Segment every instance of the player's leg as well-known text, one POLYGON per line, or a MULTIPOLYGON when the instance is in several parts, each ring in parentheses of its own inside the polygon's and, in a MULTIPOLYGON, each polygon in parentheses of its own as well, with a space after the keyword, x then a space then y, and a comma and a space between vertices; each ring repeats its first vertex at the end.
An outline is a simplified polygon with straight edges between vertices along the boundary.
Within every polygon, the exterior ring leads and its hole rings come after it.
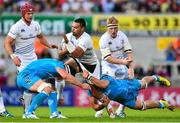
POLYGON ((63 80, 56 80, 55 85, 57 92, 58 105, 63 105, 64 103, 64 97, 63 92, 65 85, 65 81, 63 80))
POLYGON ((62 113, 57 110, 58 105, 57 92, 55 86, 55 78, 50 78, 47 80, 49 84, 50 82, 52 86, 51 89, 52 87, 52 92, 50 94, 48 98, 48 103, 50 110, 51 113, 50 118, 68 118, 64 116, 61 114, 62 113))
POLYGON ((7 111, 6 110, 4 105, 2 93, 0 88, 0 117, 13 117, 13 115, 12 115, 7 111))
MULTIPOLYGON (((115 118, 115 114, 112 106, 110 102, 109 102, 107 106, 106 105, 106 110, 110 118, 115 118)), ((97 66, 97 68, 96 66, 94 73, 93 71, 93 75, 95 75, 95 77, 99 79, 100 77, 100 64, 98 61, 97 66)), ((103 109, 100 110, 95 113, 95 117, 97 118, 101 118, 103 115, 103 109)), ((100 104, 102 103, 98 100, 97 102, 100 104)))
POLYGON ((44 100, 51 94, 52 90, 51 86, 50 84, 43 81, 43 80, 39 80, 37 81, 32 83, 32 85, 28 86, 30 85, 25 84, 24 87, 25 88, 29 90, 30 91, 34 92, 38 92, 39 93, 34 96, 30 105, 28 108, 28 109, 25 114, 25 118, 29 119, 30 118, 35 119, 39 118, 34 114, 32 113, 35 112, 35 111, 44 100))
POLYGON ((30 104, 32 99, 33 93, 32 93, 25 91, 24 90, 23 97, 21 99, 22 104, 24 107, 24 112, 26 112, 30 104))
POLYGON ((147 88, 147 87, 149 83, 153 83, 153 82, 157 81, 164 85, 168 87, 171 85, 170 81, 163 77, 155 75, 151 76, 146 76, 141 79, 143 80, 140 80, 141 86, 143 88, 147 88))
POLYGON ((116 111, 116 115, 121 118, 125 118, 126 116, 125 111, 124 113, 125 107, 125 106, 121 104, 120 103, 116 111))
POLYGON ((150 100, 142 101, 139 99, 137 99, 136 102, 134 109, 143 110, 157 108, 163 109, 166 108, 172 111, 174 111, 174 107, 170 104, 169 105, 168 101, 162 99, 158 101, 150 100))
MULTIPOLYGON (((113 75, 117 77, 116 78, 121 80, 122 79, 129 79, 128 69, 127 66, 123 65, 113 65, 117 67, 114 69, 114 74, 116 75, 113 75)), ((124 109, 125 111, 125 106, 121 104, 120 103, 116 111, 116 116, 120 117, 121 118, 125 118, 126 116, 125 112, 124 109)))

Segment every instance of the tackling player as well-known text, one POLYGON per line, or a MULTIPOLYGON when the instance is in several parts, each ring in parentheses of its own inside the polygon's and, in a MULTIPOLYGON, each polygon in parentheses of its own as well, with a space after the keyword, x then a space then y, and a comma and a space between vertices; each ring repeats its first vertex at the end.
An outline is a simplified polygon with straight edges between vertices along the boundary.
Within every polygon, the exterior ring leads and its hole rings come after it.
MULTIPOLYGON (((158 108, 162 109, 167 108, 172 111, 174 111, 174 107, 165 100, 162 99, 158 101, 150 100, 143 101, 138 98, 137 98, 139 90, 147 88, 148 84, 152 83, 156 81, 162 84, 167 87, 168 87, 172 84, 167 79, 156 75, 150 76, 146 76, 140 80, 135 79, 131 80, 127 79, 121 80, 122 79, 117 79, 114 77, 107 75, 103 74, 101 77, 101 80, 98 79, 92 76, 88 71, 84 70, 83 73, 83 77, 89 80, 98 87, 101 89, 97 90, 102 92, 109 97, 110 100, 113 100, 118 102, 132 109, 141 110, 151 109, 154 108, 158 108)), ((98 89, 96 89, 91 88, 95 91, 98 89)))
MULTIPOLYGON (((33 98, 31 103, 26 112, 25 113, 24 118, 31 119, 37 119, 38 117, 33 113, 42 102, 53 93, 53 90, 50 83, 47 83, 43 80, 50 78, 61 78, 70 83, 71 84, 78 86, 84 89, 90 89, 89 85, 87 83, 83 83, 83 84, 74 77, 68 73, 75 74, 75 70, 67 65, 64 65, 64 63, 60 61, 52 59, 41 59, 39 60, 34 61, 25 67, 22 71, 18 73, 17 80, 17 86, 21 89, 37 93, 37 95, 33 98)), ((58 112, 57 107, 57 101, 52 103, 54 104, 53 109, 54 110, 51 114, 50 118, 62 118, 60 112, 58 112)), ((56 98, 58 97, 53 97, 56 98)))

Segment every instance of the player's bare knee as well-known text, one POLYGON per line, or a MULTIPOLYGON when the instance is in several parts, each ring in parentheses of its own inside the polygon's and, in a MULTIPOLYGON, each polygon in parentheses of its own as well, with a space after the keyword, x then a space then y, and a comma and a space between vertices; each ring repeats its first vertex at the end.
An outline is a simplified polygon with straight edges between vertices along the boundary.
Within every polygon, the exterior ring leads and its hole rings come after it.
POLYGON ((53 91, 53 89, 49 87, 45 87, 43 91, 49 94, 53 91))
POLYGON ((52 90, 51 85, 50 83, 44 83, 46 82, 42 83, 38 88, 37 91, 40 93, 43 91, 49 94, 50 94, 52 90))

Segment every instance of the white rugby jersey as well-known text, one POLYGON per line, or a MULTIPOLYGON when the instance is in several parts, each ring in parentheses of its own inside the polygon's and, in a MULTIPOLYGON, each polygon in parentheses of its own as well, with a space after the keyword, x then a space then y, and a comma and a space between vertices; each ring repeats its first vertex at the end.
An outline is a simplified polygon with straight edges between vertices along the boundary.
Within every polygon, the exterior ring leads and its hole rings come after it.
POLYGON ((20 59, 21 61, 21 66, 16 68, 18 68, 18 71, 20 71, 30 63, 35 60, 37 59, 37 57, 35 53, 35 49, 34 44, 36 37, 41 34, 41 31, 40 26, 36 21, 32 21, 30 25, 29 26, 21 19, 13 25, 12 26, 9 31, 8 35, 14 39, 15 39, 15 43, 14 52, 20 59))
MULTIPOLYGON (((76 38, 76 37, 71 34, 73 33, 70 33, 66 34, 67 37, 69 41, 71 41, 72 44, 76 47, 78 46, 82 48, 84 52, 83 56, 82 56, 79 58, 78 58, 80 62, 86 64, 93 65, 97 64, 97 57, 95 52, 93 48, 93 43, 91 38, 90 35, 85 32, 77 39, 76 38)), ((64 43, 64 40, 63 41, 64 43)))
MULTIPOLYGON (((99 45, 101 52, 105 50, 105 49, 110 51, 111 54, 109 54, 113 57, 120 58, 125 58, 126 56, 127 55, 123 52, 127 50, 132 50, 132 48, 129 42, 127 37, 123 32, 119 31, 118 30, 117 36, 116 38, 112 38, 108 33, 109 32, 104 33, 101 37, 100 40, 99 45)), ((128 68, 127 69, 126 65, 113 64, 108 62, 103 58, 102 59, 102 72, 103 74, 107 74, 113 76, 120 76, 118 75, 122 76, 119 78, 127 78, 124 76, 126 76, 128 68)))

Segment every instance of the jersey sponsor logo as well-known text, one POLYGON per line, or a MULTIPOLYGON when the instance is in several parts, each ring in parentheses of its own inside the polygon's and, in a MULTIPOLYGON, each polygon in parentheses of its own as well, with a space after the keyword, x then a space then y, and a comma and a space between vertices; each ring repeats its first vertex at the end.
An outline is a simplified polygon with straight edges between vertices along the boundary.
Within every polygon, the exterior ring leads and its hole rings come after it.
POLYGON ((27 40, 32 38, 36 38, 36 36, 31 36, 33 37, 21 38, 23 40, 27 40))
POLYGON ((25 30, 23 29, 21 29, 21 32, 25 32, 25 30))
POLYGON ((31 81, 29 77, 28 76, 25 80, 26 83, 30 83, 31 81))

